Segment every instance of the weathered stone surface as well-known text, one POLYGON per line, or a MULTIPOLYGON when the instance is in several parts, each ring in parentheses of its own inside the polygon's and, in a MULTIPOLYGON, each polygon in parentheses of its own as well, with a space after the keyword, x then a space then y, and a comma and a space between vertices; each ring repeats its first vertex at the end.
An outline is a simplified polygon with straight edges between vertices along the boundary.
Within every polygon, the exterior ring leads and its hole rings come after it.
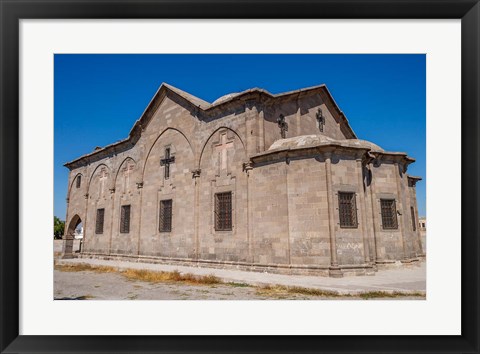
POLYGON ((339 276, 345 273, 367 274, 376 263, 400 260, 410 260, 423 255, 420 231, 412 228, 418 221, 415 185, 419 178, 406 175, 407 166, 414 161, 403 153, 385 151, 375 144, 358 139, 324 86, 320 86, 277 95, 258 89, 228 95, 210 104, 164 83, 126 140, 94 151, 66 164, 70 168, 65 249, 69 253, 70 236, 80 218, 84 227, 83 255, 142 257, 149 260, 184 262, 209 262, 220 267, 228 265, 260 270, 264 269, 339 276), (215 193, 232 192, 232 231, 215 231, 215 193), (346 228, 340 225, 338 195, 341 191, 355 194, 357 226, 346 228), (395 199, 398 228, 385 230, 382 224, 380 199, 395 199), (172 199, 172 227, 170 232, 160 232, 160 201, 172 199), (121 206, 131 207, 129 232, 120 232, 121 206), (103 231, 96 234, 96 211, 101 208, 105 209, 103 231), (288 126, 285 139, 281 139, 281 132, 276 119, 281 115, 288 126), (166 148, 170 152, 169 175, 165 175, 166 148), (320 109, 322 118, 321 126, 317 118, 320 109), (80 175, 81 182, 77 189, 76 180, 80 175))

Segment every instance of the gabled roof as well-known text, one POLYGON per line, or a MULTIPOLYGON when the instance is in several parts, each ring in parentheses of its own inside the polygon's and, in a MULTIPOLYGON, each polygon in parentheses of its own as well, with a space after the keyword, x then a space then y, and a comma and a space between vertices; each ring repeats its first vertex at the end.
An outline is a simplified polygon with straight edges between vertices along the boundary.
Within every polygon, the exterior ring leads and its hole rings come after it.
POLYGON ((170 85, 166 83, 162 83, 162 84, 160 88, 161 89, 163 85, 166 88, 170 90, 196 106, 202 108, 202 109, 206 109, 211 106, 211 104, 195 96, 175 87, 170 85))
POLYGON ((253 94, 261 95, 268 99, 274 99, 286 98, 304 93, 315 91, 323 92, 330 101, 330 105, 337 113, 347 129, 351 134, 353 138, 357 138, 346 117, 334 100, 327 88, 325 84, 300 89, 277 94, 273 94, 266 90, 256 87, 237 93, 225 95, 221 97, 212 103, 209 103, 197 97, 166 83, 162 83, 140 118, 136 121, 127 138, 93 151, 78 158, 64 164, 67 168, 72 169, 76 167, 81 160, 107 155, 111 152, 117 152, 130 147, 134 145, 140 136, 143 127, 147 125, 168 92, 172 92, 183 100, 189 105, 198 109, 207 115, 217 108, 232 102, 246 98, 253 94))

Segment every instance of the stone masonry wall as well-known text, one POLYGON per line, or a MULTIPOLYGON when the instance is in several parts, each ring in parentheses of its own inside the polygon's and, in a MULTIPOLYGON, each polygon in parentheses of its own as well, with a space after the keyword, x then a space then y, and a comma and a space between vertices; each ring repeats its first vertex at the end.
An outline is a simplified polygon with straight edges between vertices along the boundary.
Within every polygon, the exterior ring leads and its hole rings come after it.
MULTIPOLYGON (((199 180, 199 202, 198 206, 199 216, 199 250, 201 259, 232 261, 247 261, 248 252, 247 237, 247 210, 246 175, 242 167, 246 159, 245 146, 236 131, 226 128, 220 128, 215 131, 207 141, 203 150, 200 163, 201 174, 199 180), (232 231, 220 231, 215 229, 214 221, 215 207, 215 194, 226 192, 232 192, 232 231)), ((237 118, 239 125, 241 120, 237 118)), ((231 121, 230 126, 235 125, 231 121)), ((240 125, 237 130, 241 129, 240 125)))
MULTIPOLYGON (((394 164, 385 162, 379 165, 372 165, 372 182, 373 204, 373 210, 375 217, 377 230, 376 234, 377 254, 377 260, 400 260, 404 258, 402 233, 400 227, 392 230, 383 228, 381 214, 380 199, 395 199, 397 211, 399 207, 399 202, 396 179, 397 169, 394 164)), ((397 222, 399 225, 403 221, 397 216, 397 222)))
POLYGON ((332 158, 332 179, 334 196, 333 200, 335 213, 334 214, 335 231, 336 235, 338 264, 342 265, 365 264, 363 232, 362 234, 363 219, 360 194, 362 186, 358 185, 358 173, 356 159, 349 156, 343 155, 334 155, 332 158), (357 227, 351 228, 345 228, 340 226, 339 209, 339 192, 351 192, 355 193, 356 206, 357 210, 357 227))
MULTIPOLYGON (((180 259, 249 263, 272 265, 314 266, 326 269, 331 264, 329 212, 325 155, 317 151, 274 158, 249 166, 250 157, 268 149, 273 142, 281 138, 276 118, 283 113, 289 126, 287 137, 316 134, 322 134, 341 140, 346 138, 345 129, 328 109, 321 94, 303 95, 294 100, 279 101, 276 105, 246 101, 241 104, 229 103, 206 114, 200 112, 173 93, 168 93, 156 110, 148 124, 143 127, 138 141, 130 148, 115 152, 104 158, 71 170, 69 178, 67 225, 78 216, 84 224, 84 253, 162 257, 180 259), (215 194, 232 192, 232 231, 215 230, 215 194), (159 230, 159 202, 172 198, 172 231, 164 233, 159 230), (130 230, 126 233, 120 232, 120 212, 123 205, 131 205, 130 230), (170 166, 170 177, 165 179, 165 167, 159 162, 164 159, 166 147, 175 161, 170 166), (96 233, 95 226, 99 208, 105 209, 103 232, 96 233), (320 107, 325 117, 325 124, 321 133, 316 115, 320 107), (82 177, 81 187, 76 188, 75 178, 82 177)), ((336 240, 336 255, 340 266, 362 266, 373 260, 397 260, 422 254, 418 244, 418 233, 412 230, 410 206, 416 207, 414 188, 408 186, 407 174, 396 176, 397 166, 389 161, 363 167, 363 151, 340 149, 332 154, 331 172, 333 195, 333 234, 336 240), (338 192, 355 192, 358 226, 353 228, 339 227, 338 192), (381 225, 380 198, 395 198, 400 213, 398 230, 384 230, 381 225)))
POLYGON ((140 255, 171 257, 195 257, 195 247, 194 238, 195 230, 193 210, 194 206, 194 184, 191 171, 194 165, 194 154, 188 141, 177 129, 167 129, 155 142, 148 154, 143 175, 143 187, 141 191, 141 225, 135 223, 136 227, 140 227, 140 255), (161 200, 172 200, 172 232, 160 232, 159 216, 161 200), (175 157, 175 161, 169 165, 169 178, 165 178, 165 166, 161 166, 160 160, 165 158, 165 148, 170 148, 170 156, 175 157))
POLYGON ((340 122, 336 120, 319 94, 302 97, 296 100, 277 104, 271 108, 267 106, 264 110, 265 128, 265 146, 267 150, 276 140, 281 139, 280 130, 277 124, 277 119, 282 113, 285 117, 285 120, 288 125, 288 131, 286 134, 286 138, 304 135, 321 134, 337 139, 346 139, 346 135, 342 131, 340 122), (323 127, 323 132, 320 131, 316 115, 320 108, 325 118, 325 123, 323 127))
POLYGON ((252 199, 253 231, 253 261, 256 263, 267 264, 289 264, 288 216, 287 191, 286 185, 287 175, 287 167, 285 162, 264 164, 257 167, 251 172, 251 182, 254 187, 254 198, 252 199))
POLYGON ((319 155, 306 158, 292 158, 286 166, 287 174, 288 206, 288 218, 291 260, 291 264, 318 265, 328 266, 330 262, 330 246, 329 231, 328 202, 324 159, 319 155))

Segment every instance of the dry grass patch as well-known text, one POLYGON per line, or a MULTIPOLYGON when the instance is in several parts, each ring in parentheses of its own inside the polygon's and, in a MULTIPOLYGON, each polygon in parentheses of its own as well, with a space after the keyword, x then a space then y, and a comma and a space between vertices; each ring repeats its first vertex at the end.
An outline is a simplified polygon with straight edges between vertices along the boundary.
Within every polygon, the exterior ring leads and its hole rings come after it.
POLYGON ((409 293, 395 292, 374 291, 370 291, 372 292, 368 292, 357 295, 361 298, 365 300, 371 299, 386 298, 392 298, 413 297, 426 298, 426 295, 424 293, 416 292, 409 293))
POLYGON ((189 273, 182 274, 178 271, 168 272, 137 269, 132 269, 120 270, 114 267, 106 266, 94 266, 87 264, 79 263, 77 264, 62 265, 56 264, 55 266, 55 270, 66 272, 71 272, 90 271, 100 273, 117 273, 129 279, 154 283, 165 282, 178 282, 197 285, 205 284, 207 285, 218 284, 222 283, 220 279, 213 275, 199 276, 189 273))
POLYGON ((276 296, 274 297, 289 295, 293 294, 298 295, 302 295, 324 297, 349 297, 349 295, 342 295, 336 292, 332 291, 311 288, 307 288, 295 286, 289 287, 291 286, 275 285, 271 286, 262 286, 257 288, 257 294, 264 296, 276 296))
MULTIPOLYGON (((211 288, 216 288, 216 285, 228 285, 232 287, 250 287, 251 285, 244 283, 228 282, 224 282, 214 275, 201 276, 188 273, 183 274, 178 271, 169 272, 144 270, 140 269, 132 269, 120 270, 114 267, 106 266, 94 266, 83 263, 55 265, 55 270, 66 272, 71 272, 90 271, 100 273, 114 273, 119 274, 131 280, 141 281, 153 283, 181 283, 193 285, 210 285, 211 288)), ((404 293, 398 292, 372 291, 354 295, 343 294, 333 291, 293 286, 271 285, 265 286, 253 286, 256 290, 257 295, 268 297, 274 297, 278 299, 285 299, 294 295, 300 295, 316 297, 332 298, 371 299, 405 298, 405 297, 420 298, 426 298, 426 294, 419 292, 404 293)))
POLYGON ((95 296, 87 294, 87 295, 80 296, 78 299, 81 300, 85 300, 94 299, 95 297, 95 296))
POLYGON ((251 285, 246 283, 230 282, 228 282, 224 284, 234 287, 251 287, 251 285))
POLYGON ((63 264, 56 264, 54 268, 56 270, 58 270, 64 272, 72 272, 89 271, 101 273, 118 273, 118 270, 116 268, 108 266, 92 266, 88 264, 83 263, 79 263, 77 264, 67 264, 69 265, 63 264))
POLYGON ((128 269, 120 273, 125 277, 132 280, 137 280, 155 283, 160 282, 179 282, 198 285, 199 284, 206 284, 208 285, 221 283, 221 280, 217 277, 213 275, 202 276, 198 276, 190 273, 183 274, 177 271, 169 272, 159 272, 144 270, 128 269))
POLYGON ((371 291, 354 295, 352 294, 342 294, 332 291, 310 288, 306 288, 294 286, 293 287, 278 285, 272 286, 263 286, 257 288, 257 295, 268 296, 279 298, 285 298, 286 295, 302 295, 333 298, 338 298, 365 299, 363 300, 374 299, 399 298, 411 297, 416 298, 424 298, 426 297, 424 293, 418 292, 405 293, 399 292, 371 291))

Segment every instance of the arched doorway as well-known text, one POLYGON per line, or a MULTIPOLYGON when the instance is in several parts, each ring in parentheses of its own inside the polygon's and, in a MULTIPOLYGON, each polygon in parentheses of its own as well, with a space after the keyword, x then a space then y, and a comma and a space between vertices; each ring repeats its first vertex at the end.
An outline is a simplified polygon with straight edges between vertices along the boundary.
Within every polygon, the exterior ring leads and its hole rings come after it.
MULTIPOLYGON (((83 224, 81 218, 76 214, 71 220, 66 231, 64 235, 64 239, 63 258, 73 258, 75 240, 79 233, 79 230, 83 230, 83 224)), ((82 235, 83 238, 83 232, 82 235)))

